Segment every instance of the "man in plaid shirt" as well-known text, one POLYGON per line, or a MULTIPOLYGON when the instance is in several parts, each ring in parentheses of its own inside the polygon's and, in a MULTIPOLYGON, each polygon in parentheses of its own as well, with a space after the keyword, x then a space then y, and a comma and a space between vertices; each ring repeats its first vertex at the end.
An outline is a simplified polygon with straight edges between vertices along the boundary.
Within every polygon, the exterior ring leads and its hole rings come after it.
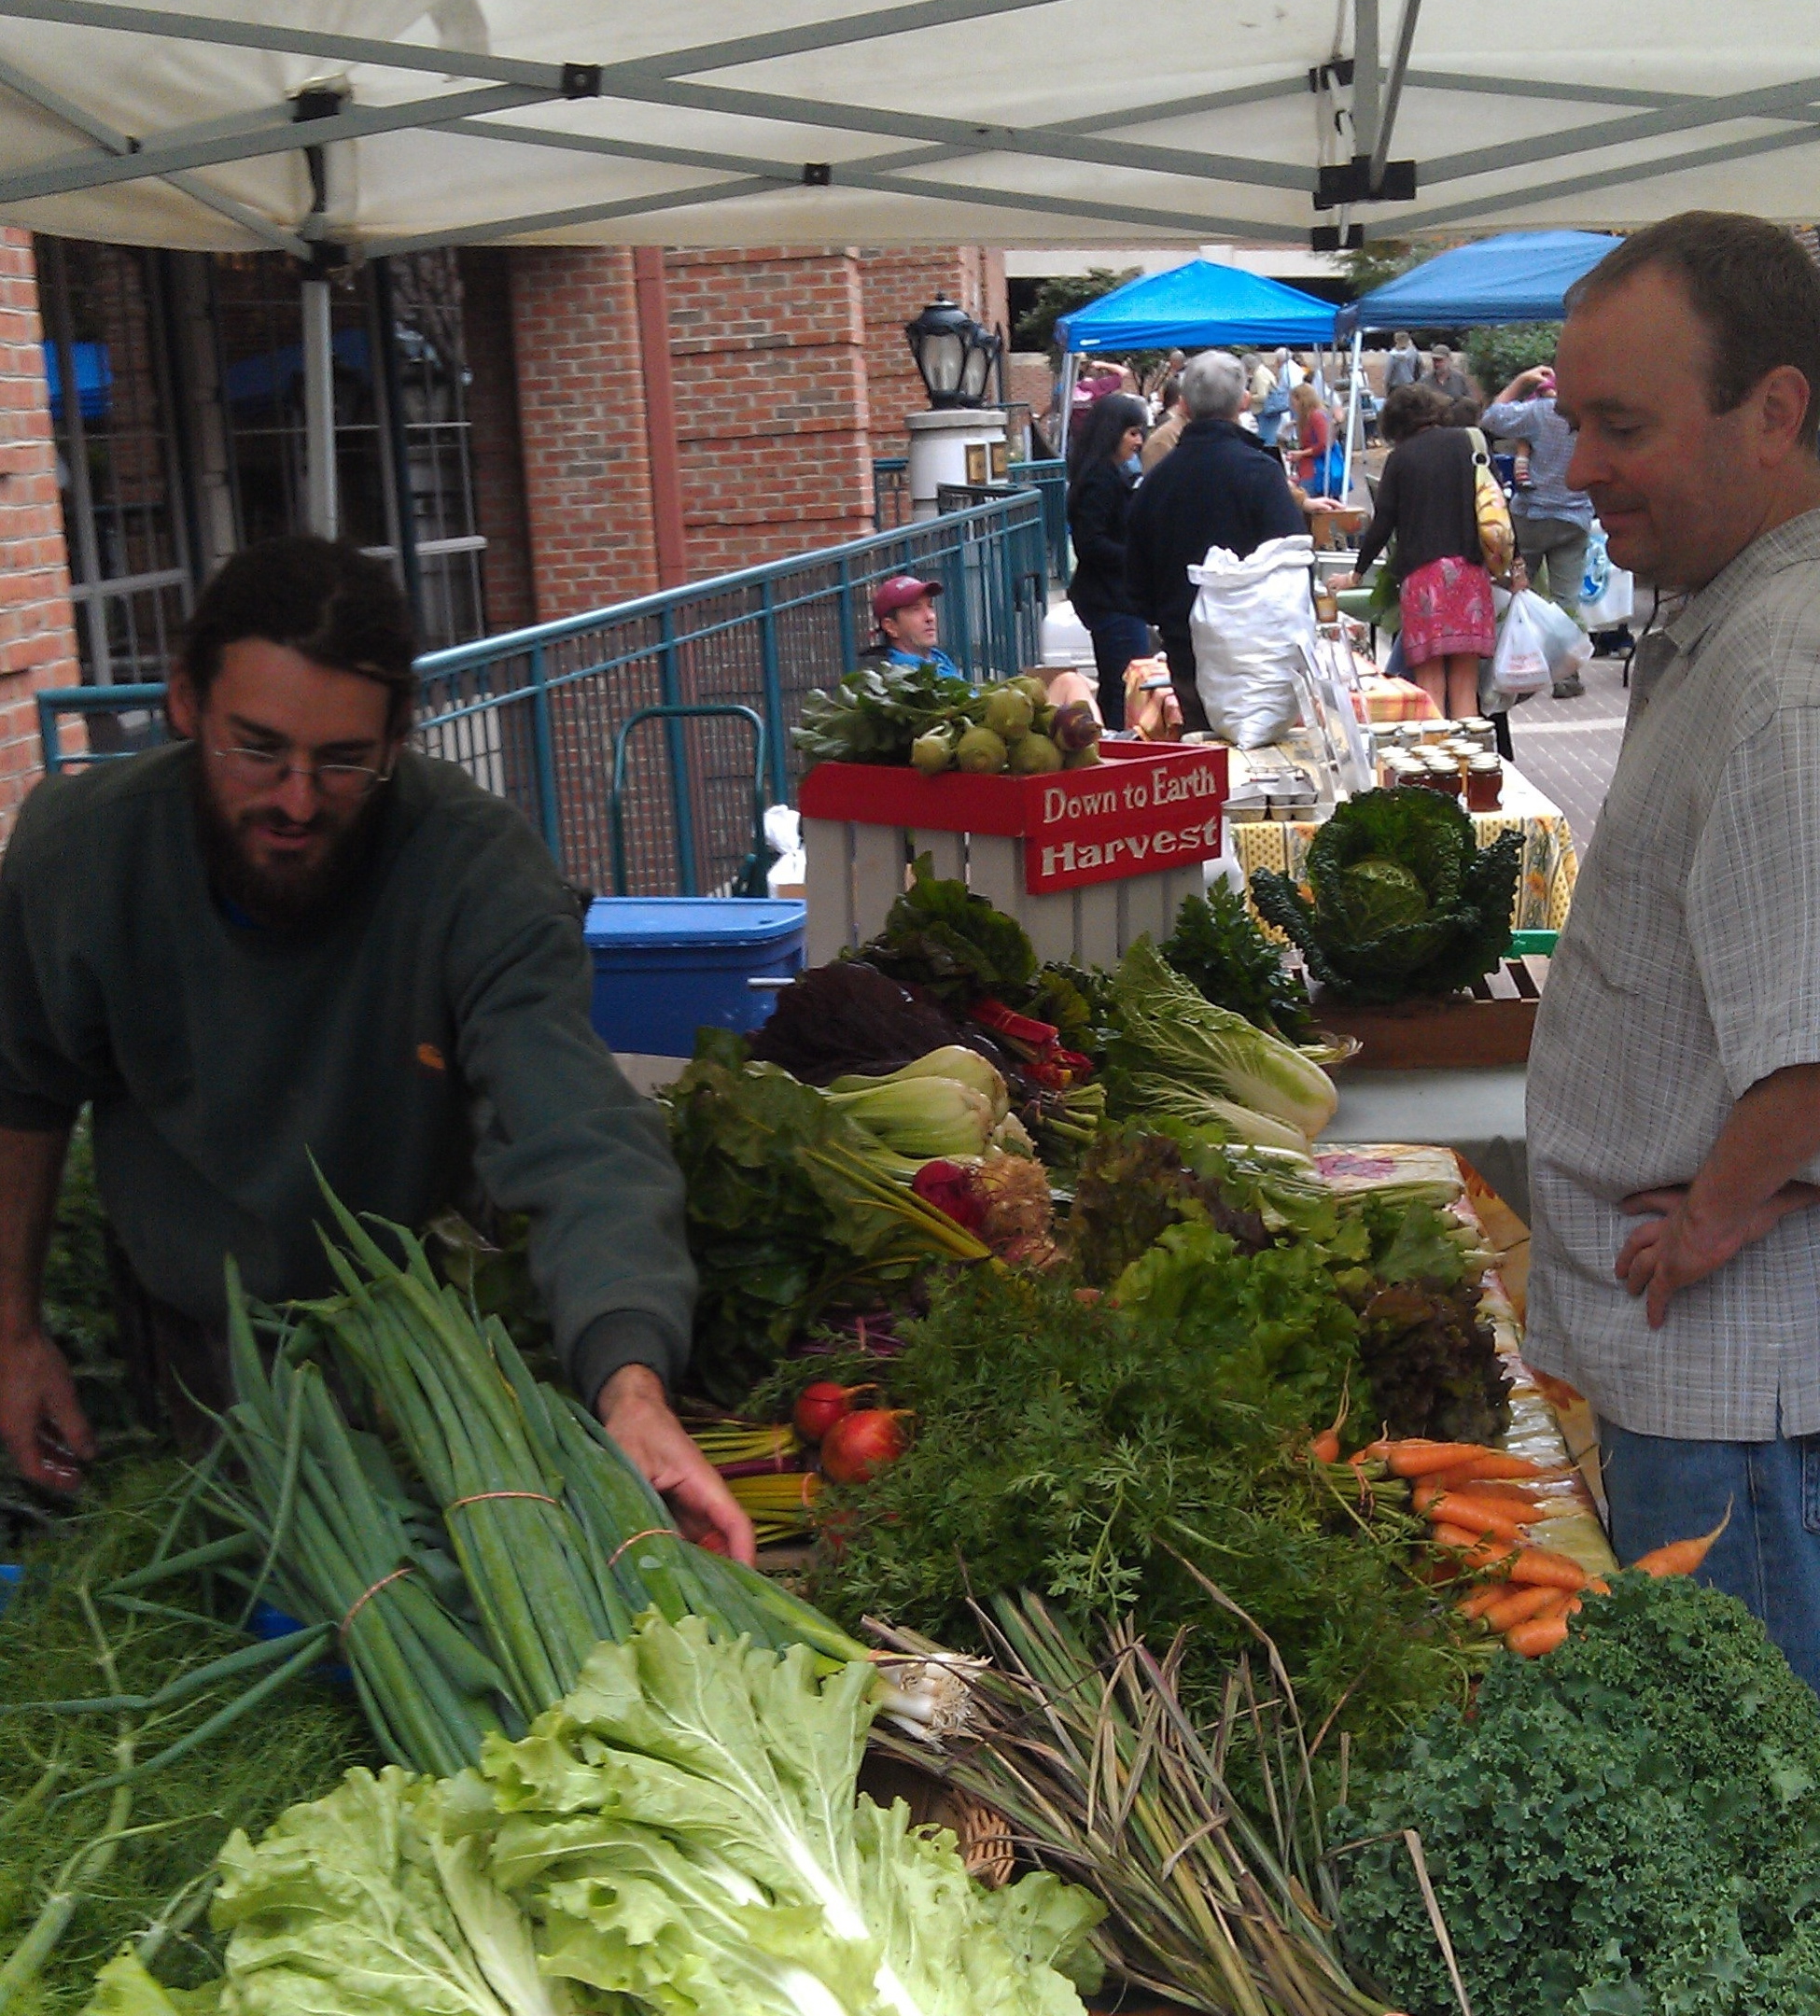
POLYGON ((1820 1688, 1820 274, 1787 232, 1756 218, 1690 212, 1635 234, 1574 289, 1558 357, 1559 407, 1578 436, 1566 481, 1592 496, 1617 562, 1683 600, 1638 650, 1625 743, 1541 1007, 1528 1083, 1534 1233, 1529 1356, 1583 1391, 1597 1410, 1614 1546, 1622 1561, 1731 1519, 1706 1561, 1707 1577, 1750 1604, 1803 1677, 1820 1688))

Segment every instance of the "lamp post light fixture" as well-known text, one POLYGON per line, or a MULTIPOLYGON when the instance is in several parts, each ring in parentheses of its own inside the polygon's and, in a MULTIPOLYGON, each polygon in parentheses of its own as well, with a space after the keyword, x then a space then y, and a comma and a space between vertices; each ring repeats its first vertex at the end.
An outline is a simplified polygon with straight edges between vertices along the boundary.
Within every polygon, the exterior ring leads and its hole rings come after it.
POLYGON ((990 373, 1002 343, 1001 337, 977 323, 945 295, 940 295, 905 327, 906 340, 933 410, 977 408, 983 405, 990 373))

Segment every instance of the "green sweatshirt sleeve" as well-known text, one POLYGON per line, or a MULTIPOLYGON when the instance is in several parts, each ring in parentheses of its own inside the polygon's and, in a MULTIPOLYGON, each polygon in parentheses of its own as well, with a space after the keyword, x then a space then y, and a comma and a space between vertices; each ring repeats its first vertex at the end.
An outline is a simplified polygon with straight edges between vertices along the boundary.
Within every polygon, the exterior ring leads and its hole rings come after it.
POLYGON ((635 1092, 590 1022, 591 968, 579 924, 549 857, 529 827, 513 816, 470 858, 451 916, 448 971, 461 1077, 479 1100, 476 1173, 497 1209, 529 1214, 531 1273, 552 1314, 557 1347, 580 1395, 591 1406, 604 1379, 628 1363, 646 1364, 673 1385, 687 1365, 696 1281, 686 1240, 682 1183, 660 1109, 635 1092))
POLYGON ((96 1093, 96 1083, 59 1039, 47 996, 46 967, 54 969, 56 917, 39 899, 35 918, 31 914, 35 890, 44 883, 43 858, 47 847, 56 847, 49 816, 57 809, 58 791, 48 782, 26 799, 9 848, 0 858, 0 1127, 24 1132, 66 1131, 81 1106, 96 1093))

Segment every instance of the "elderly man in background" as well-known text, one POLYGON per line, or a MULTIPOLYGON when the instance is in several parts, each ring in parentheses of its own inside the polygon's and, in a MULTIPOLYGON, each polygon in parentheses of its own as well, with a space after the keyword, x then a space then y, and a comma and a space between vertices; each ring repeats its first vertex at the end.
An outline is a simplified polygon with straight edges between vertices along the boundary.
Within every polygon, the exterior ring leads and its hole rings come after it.
POLYGON ((1427 382, 1449 399, 1471 397, 1468 381, 1459 369, 1449 347, 1438 343, 1433 346, 1427 382))
POLYGON ((1613 1543, 1621 1561, 1728 1521, 1702 1575, 1749 1604, 1802 1677, 1820 1687, 1820 273, 1787 231, 1754 217, 1689 212, 1634 234, 1572 290, 1557 363, 1561 413, 1578 438, 1565 481, 1592 497, 1617 563, 1686 598, 1638 647, 1623 749, 1548 978, 1527 1077, 1533 1233, 1526 1358, 1578 1387, 1596 1409, 1613 1543))
POLYGON ((1173 449, 1140 484, 1127 522, 1127 583, 1132 609, 1160 630, 1185 729, 1206 729, 1209 723, 1198 694, 1189 618, 1197 591, 1186 572, 1217 545, 1244 557, 1268 539, 1302 533, 1307 528, 1278 456, 1238 424, 1248 399, 1244 367, 1229 351, 1205 351, 1192 359, 1183 374, 1182 394, 1189 418, 1173 449))

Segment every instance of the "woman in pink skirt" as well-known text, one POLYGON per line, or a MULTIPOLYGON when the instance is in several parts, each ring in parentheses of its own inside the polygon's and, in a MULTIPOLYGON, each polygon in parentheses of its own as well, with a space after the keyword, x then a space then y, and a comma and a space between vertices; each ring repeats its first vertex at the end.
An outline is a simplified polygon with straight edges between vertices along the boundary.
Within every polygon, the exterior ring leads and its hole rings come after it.
POLYGON ((1424 383, 1399 386, 1387 398, 1379 416, 1380 431, 1393 446, 1379 483, 1376 511, 1360 548, 1354 580, 1361 579, 1395 534, 1403 653, 1409 676, 1428 693, 1447 718, 1459 720, 1477 713, 1477 662, 1495 649, 1495 616, 1477 526, 1472 443, 1465 431, 1447 425, 1449 400, 1424 383))

